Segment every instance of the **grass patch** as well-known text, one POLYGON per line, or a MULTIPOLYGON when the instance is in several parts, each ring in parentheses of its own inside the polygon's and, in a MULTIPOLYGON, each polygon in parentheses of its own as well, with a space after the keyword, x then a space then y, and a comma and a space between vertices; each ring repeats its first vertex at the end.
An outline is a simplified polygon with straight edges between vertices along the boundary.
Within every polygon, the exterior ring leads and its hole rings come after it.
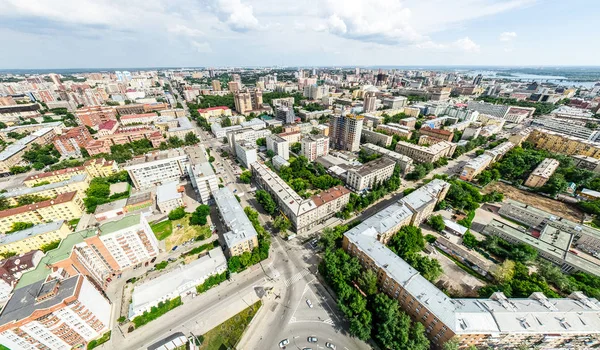
POLYGON ((466 272, 472 276, 482 281, 482 282, 489 283, 489 281, 485 277, 466 265, 437 247, 435 248, 442 254, 451 260, 458 266, 466 272))
POLYGON ((199 347, 200 350, 216 350, 234 348, 239 341, 244 331, 251 321, 260 307, 262 303, 259 301, 236 315, 219 325, 202 336, 198 338, 203 342, 199 347))
POLYGON ((151 307, 151 312, 145 311, 142 315, 135 317, 132 321, 137 329, 138 328, 156 319, 175 308, 182 305, 181 297, 177 297, 175 298, 162 303, 162 301, 156 306, 151 307))
POLYGON ((186 213, 186 216, 180 219, 171 221, 171 226, 172 234, 170 233, 166 238, 165 244, 167 250, 171 250, 173 247, 178 246, 190 240, 201 240, 209 238, 212 233, 208 224, 203 226, 195 225, 190 225, 189 221, 192 214, 186 213))
POLYGON ((170 236, 171 235, 173 231, 170 219, 162 222, 150 225, 153 232, 158 240, 163 240, 170 236))
POLYGON ((102 344, 107 342, 110 339, 111 335, 111 331, 109 331, 105 333, 100 338, 93 340, 88 343, 87 348, 89 350, 93 349, 102 344))
POLYGON ((215 248, 219 246, 219 244, 218 240, 216 240, 211 243, 209 243, 196 247, 185 253, 181 256, 189 256, 202 253, 204 251, 209 250, 215 248))
POLYGON ((162 270, 166 268, 169 263, 166 259, 165 261, 160 262, 155 265, 155 269, 158 270, 162 270))
POLYGON ((223 282, 227 279, 227 272, 223 272, 223 273, 216 275, 211 276, 206 279, 202 284, 196 287, 197 291, 198 294, 202 293, 219 284, 223 282))
POLYGON ((68 221, 68 225, 75 228, 75 226, 76 228, 79 222, 80 222, 81 218, 75 218, 77 219, 73 219, 68 221))

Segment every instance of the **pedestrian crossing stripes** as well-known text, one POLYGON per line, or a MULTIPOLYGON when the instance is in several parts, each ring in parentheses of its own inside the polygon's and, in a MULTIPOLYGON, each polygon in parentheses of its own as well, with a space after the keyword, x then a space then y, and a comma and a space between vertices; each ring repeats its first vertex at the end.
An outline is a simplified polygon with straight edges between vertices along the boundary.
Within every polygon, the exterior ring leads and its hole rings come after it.
POLYGON ((308 270, 302 270, 302 271, 297 273, 284 281, 285 286, 287 287, 292 285, 310 273, 308 270))
POLYGON ((334 322, 330 319, 326 319, 328 320, 324 320, 323 322, 332 326, 334 326, 334 322))

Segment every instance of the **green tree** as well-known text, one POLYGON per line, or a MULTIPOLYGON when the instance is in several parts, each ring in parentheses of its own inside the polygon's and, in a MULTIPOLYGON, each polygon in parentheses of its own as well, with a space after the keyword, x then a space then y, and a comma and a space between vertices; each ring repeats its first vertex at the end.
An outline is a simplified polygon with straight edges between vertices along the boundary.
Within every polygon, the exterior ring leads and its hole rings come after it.
POLYGON ((260 138, 256 139, 256 144, 259 146, 266 146, 266 138, 260 138))
POLYGON ((372 270, 364 270, 361 274, 358 280, 358 284, 362 291, 368 296, 374 295, 378 292, 377 281, 378 283, 377 276, 372 270))
POLYGON ((11 226, 11 229, 6 233, 11 233, 24 230, 30 228, 34 226, 34 224, 30 222, 13 222, 11 226))
POLYGON ((185 211, 183 207, 178 207, 178 208, 171 210, 168 215, 169 220, 173 220, 172 221, 181 219, 182 218, 186 215, 185 211))
POLYGON ((192 145, 196 144, 201 141, 200 140, 194 132, 187 132, 189 133, 185 134, 184 140, 186 145, 192 145))
POLYGON ((435 230, 439 232, 443 231, 445 228, 445 224, 442 216, 440 215, 429 216, 428 222, 429 226, 430 226, 435 230))
POLYGON ((221 126, 224 127, 228 127, 232 126, 232 123, 230 118, 224 117, 226 118, 222 118, 222 121, 221 126))
POLYGON ((202 204, 198 206, 192 214, 189 221, 191 225, 206 225, 207 223, 207 217, 210 213, 210 207, 207 205, 202 204))
POLYGON ((272 215, 276 212, 277 206, 277 205, 269 193, 264 190, 259 190, 255 192, 255 198, 256 198, 258 202, 268 214, 272 215))
POLYGON ((272 150, 267 150, 266 154, 268 158, 273 158, 275 156, 275 152, 272 150))
POLYGON ((290 151, 296 154, 299 154, 301 150, 301 144, 298 142, 294 143, 290 146, 290 151))
POLYGON ((292 225, 289 219, 286 218, 282 215, 276 217, 273 223, 273 226, 279 230, 280 232, 284 232, 290 229, 292 225))
POLYGON ((463 240, 462 241, 463 245, 464 245, 469 248, 473 248, 477 246, 480 243, 472 233, 468 230, 463 236, 463 240))
POLYGON ((246 184, 250 184, 251 183, 252 175, 251 171, 246 170, 240 174, 240 181, 246 184))

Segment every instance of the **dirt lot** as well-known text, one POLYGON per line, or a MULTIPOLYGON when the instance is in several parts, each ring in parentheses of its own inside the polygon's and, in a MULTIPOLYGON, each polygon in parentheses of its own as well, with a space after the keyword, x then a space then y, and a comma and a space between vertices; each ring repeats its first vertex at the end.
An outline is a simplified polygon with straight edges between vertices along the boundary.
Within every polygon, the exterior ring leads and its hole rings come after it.
POLYGON ((523 203, 531 205, 537 208, 554 214, 558 216, 563 217, 576 222, 580 222, 583 216, 582 212, 571 205, 545 197, 532 193, 521 190, 507 184, 500 182, 495 182, 495 183, 487 185, 482 192, 487 193, 495 190, 504 193, 505 198, 509 198, 523 203))

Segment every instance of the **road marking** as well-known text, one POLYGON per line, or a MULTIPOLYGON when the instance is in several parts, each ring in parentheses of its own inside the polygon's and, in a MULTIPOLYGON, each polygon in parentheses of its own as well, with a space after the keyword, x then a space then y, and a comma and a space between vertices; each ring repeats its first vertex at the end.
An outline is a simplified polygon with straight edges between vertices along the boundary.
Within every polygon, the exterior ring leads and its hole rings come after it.
POLYGON ((333 326, 334 326, 334 322, 330 319, 327 319, 322 322, 330 325, 333 326))
POLYGON ((302 270, 302 271, 297 273, 291 277, 285 280, 284 283, 285 286, 288 287, 292 285, 303 278, 305 276, 311 273, 307 270, 302 270))

